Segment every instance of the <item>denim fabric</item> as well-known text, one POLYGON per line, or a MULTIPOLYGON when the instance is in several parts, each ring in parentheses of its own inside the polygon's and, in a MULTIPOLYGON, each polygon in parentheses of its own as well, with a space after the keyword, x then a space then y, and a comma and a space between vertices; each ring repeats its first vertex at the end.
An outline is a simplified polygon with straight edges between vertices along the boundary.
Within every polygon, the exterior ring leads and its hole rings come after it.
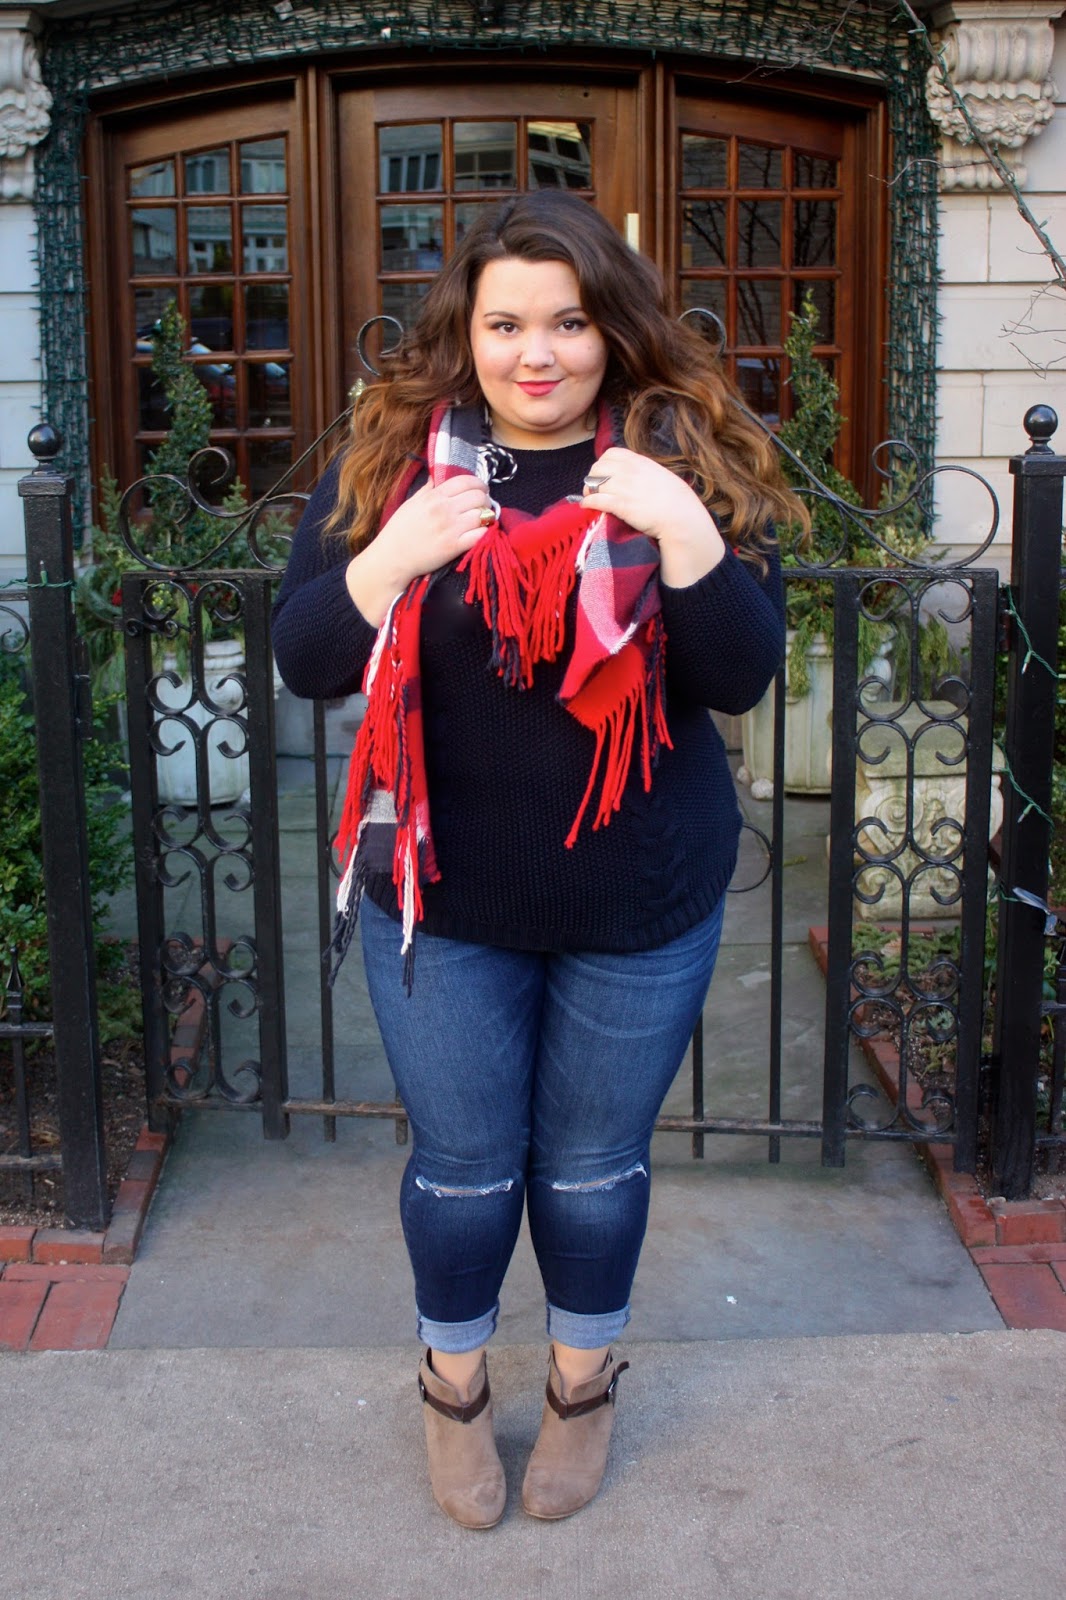
POLYGON ((691 931, 653 951, 619 954, 538 954, 418 934, 413 993, 408 997, 401 982, 400 927, 366 900, 360 914, 369 990, 396 1084, 410 1118, 413 1149, 401 1185, 401 1221, 414 1272, 420 1336, 437 1350, 477 1349, 495 1328, 500 1288, 518 1235, 524 1202, 547 1297, 549 1334, 574 1347, 594 1348, 610 1342, 629 1319, 629 1296, 647 1223, 650 1176, 649 1145, 655 1118, 683 1058, 716 961, 725 902, 691 931))

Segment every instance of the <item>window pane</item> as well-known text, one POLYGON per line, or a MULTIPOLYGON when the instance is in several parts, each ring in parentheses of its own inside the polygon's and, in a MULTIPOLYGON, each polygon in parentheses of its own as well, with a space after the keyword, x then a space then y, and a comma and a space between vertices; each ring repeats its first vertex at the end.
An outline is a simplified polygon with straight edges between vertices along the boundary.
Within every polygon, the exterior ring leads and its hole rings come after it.
POLYGON ((135 332, 138 352, 142 354, 151 353, 151 344, 152 334, 168 303, 176 299, 175 289, 167 286, 156 288, 139 288, 134 291, 135 311, 135 332))
POLYGON ((206 350, 233 350, 233 335, 234 290, 232 284, 192 285, 189 290, 189 324, 194 354, 199 348, 206 350))
POLYGON ((129 169, 129 195, 133 198, 160 196, 173 196, 175 192, 175 169, 173 160, 166 160, 129 169))
POLYGON ((283 137, 244 143, 239 148, 240 189, 242 194, 284 193, 287 189, 286 173, 285 142, 283 137))
POLYGON ((738 201, 738 265, 742 267, 781 266, 781 245, 782 203, 777 201, 738 201))
POLYGON ((485 214, 486 206, 482 204, 469 203, 457 203, 454 207, 455 239, 456 245, 460 242, 470 227, 474 225, 479 217, 485 214))
POLYGON ((138 431, 164 432, 170 425, 171 419, 162 385, 148 366, 139 365, 136 370, 138 383, 138 431))
POLYGON ((771 424, 780 421, 780 361, 774 358, 742 357, 737 360, 736 381, 743 397, 750 408, 771 424))
POLYGON ((222 148, 185 157, 185 187, 187 195, 204 194, 230 194, 229 151, 227 147, 222 148))
POLYGON ((387 271, 437 271, 443 263, 443 207, 438 205, 428 206, 383 206, 380 215, 381 249, 381 269, 387 271))
MULTIPOLYGON (((682 310, 701 308, 714 313, 722 322, 723 328, 727 327, 727 309, 728 285, 726 279, 715 279, 707 280, 687 279, 682 281, 681 290, 682 310)), ((701 325, 699 319, 693 317, 690 322, 698 329, 701 325)))
POLYGON ((439 189, 441 185, 442 126, 438 122, 379 128, 380 191, 384 193, 403 192, 406 186, 414 192, 439 189))
POLYGON ((455 188, 460 191, 492 189, 511 189, 516 187, 517 128, 515 123, 458 122, 454 125, 455 141, 455 188))
POLYGON ((727 184, 728 140, 692 135, 684 135, 682 141, 682 187, 686 189, 699 188, 725 188, 727 184))
POLYGON ((231 235, 231 209, 227 206, 209 207, 189 207, 186 212, 187 232, 188 267, 189 273, 212 272, 230 272, 234 269, 231 235))
POLYGON ((245 311, 245 348, 249 350, 266 349, 288 349, 290 342, 289 313, 289 286, 285 284, 251 284, 244 287, 245 311))
POLYGON ((782 341, 781 316, 781 292, 783 280, 759 280, 737 279, 737 345, 779 346, 782 341))
POLYGON ((170 208, 137 209, 131 212, 133 269, 135 275, 173 274, 177 272, 177 212, 170 208))
POLYGON ((801 310, 805 295, 809 291, 818 314, 818 325, 817 338, 819 343, 835 343, 835 281, 830 279, 808 281, 798 280, 793 281, 793 310, 798 314, 801 310))
POLYGON ((287 211, 285 205, 267 206, 255 206, 247 205, 242 207, 242 259, 244 273, 283 273, 288 271, 287 226, 287 211))
POLYGON ((290 426, 292 420, 290 390, 290 373, 288 363, 266 362, 246 363, 248 390, 248 423, 250 427, 280 428, 290 426))
MULTIPOLYGON (((395 317, 401 324, 406 332, 411 328, 417 316, 422 299, 427 291, 430 284, 426 283, 386 284, 381 285, 381 301, 383 314, 395 317)), ((385 329, 385 336, 391 345, 394 339, 395 329, 385 329)))
POLYGON ((834 187, 837 183, 837 165, 835 161, 794 151, 793 160, 793 186, 797 188, 817 188, 834 187))
POLYGON ((726 225, 727 203, 723 201, 694 202, 684 205, 681 257, 682 268, 721 266, 727 265, 726 225))
POLYGON ((592 186, 590 125, 582 123, 537 121, 528 123, 528 185, 530 189, 539 187, 588 188, 592 186))
POLYGON ((212 407, 212 427, 232 428, 236 426, 236 381, 233 369, 228 363, 215 363, 193 362, 193 370, 207 392, 212 407))
POLYGON ((783 174, 782 151, 771 147, 741 143, 738 152, 738 188, 783 188, 783 174))
POLYGON ((836 262, 836 201, 799 200, 793 203, 793 261, 796 266, 832 265, 836 262))
POLYGON ((249 488, 252 499, 258 499, 273 488, 282 474, 292 463, 292 441, 288 439, 259 439, 251 438, 247 440, 249 488))

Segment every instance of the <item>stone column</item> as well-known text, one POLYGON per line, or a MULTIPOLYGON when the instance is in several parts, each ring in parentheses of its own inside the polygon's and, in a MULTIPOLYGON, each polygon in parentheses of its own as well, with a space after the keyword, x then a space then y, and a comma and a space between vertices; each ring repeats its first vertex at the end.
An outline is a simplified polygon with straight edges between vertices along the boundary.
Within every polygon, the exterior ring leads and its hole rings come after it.
POLYGON ((51 94, 42 79, 35 37, 39 24, 31 11, 0 11, 0 203, 27 202, 33 197, 34 148, 46 135, 50 126, 51 94))

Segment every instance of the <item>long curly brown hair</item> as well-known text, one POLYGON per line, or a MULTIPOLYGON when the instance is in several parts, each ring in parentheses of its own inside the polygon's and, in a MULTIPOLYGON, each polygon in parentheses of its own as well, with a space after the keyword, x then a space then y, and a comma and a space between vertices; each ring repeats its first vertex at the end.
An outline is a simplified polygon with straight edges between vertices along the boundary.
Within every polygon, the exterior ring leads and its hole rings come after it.
POLYGON ((482 399, 469 343, 471 316, 479 277, 487 262, 507 258, 568 263, 576 275, 582 308, 606 340, 609 356, 601 397, 624 416, 624 444, 682 474, 719 521, 727 521, 729 541, 744 558, 763 568, 771 524, 808 525, 808 513, 784 482, 774 445, 734 402, 736 393, 712 351, 695 330, 667 315, 663 279, 652 263, 631 249, 613 227, 585 201, 564 191, 534 191, 486 209, 431 285, 413 327, 382 363, 382 375, 365 389, 355 406, 350 435, 342 447, 338 505, 326 530, 343 532, 353 553, 365 546, 376 534, 386 500, 405 464, 424 452, 431 414, 442 399, 462 405, 482 399))

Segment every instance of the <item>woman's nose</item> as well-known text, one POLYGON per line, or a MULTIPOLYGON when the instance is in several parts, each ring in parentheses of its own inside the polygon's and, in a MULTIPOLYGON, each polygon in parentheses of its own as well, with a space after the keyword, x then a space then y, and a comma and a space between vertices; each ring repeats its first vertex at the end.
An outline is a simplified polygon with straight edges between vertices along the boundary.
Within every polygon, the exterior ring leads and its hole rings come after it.
POLYGON ((552 366, 555 358, 549 334, 531 330, 525 342, 522 354, 523 364, 528 367, 540 369, 552 366))

